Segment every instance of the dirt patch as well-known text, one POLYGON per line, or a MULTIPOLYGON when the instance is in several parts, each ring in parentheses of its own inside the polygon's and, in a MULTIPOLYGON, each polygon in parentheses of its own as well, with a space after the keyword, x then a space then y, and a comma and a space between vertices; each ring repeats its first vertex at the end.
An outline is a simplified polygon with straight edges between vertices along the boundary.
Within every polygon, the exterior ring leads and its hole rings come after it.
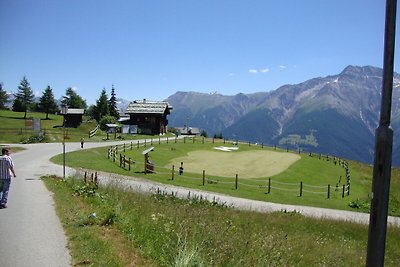
POLYGON ((183 157, 177 158, 170 162, 169 166, 172 164, 176 166, 180 166, 180 162, 184 162, 184 168, 185 172, 200 173, 205 170, 207 174, 226 177, 234 177, 237 173, 239 177, 246 178, 250 178, 269 177, 280 173, 284 171, 295 162, 300 159, 300 156, 292 153, 269 151, 240 151, 217 151, 197 151, 189 152, 187 156, 183 157))

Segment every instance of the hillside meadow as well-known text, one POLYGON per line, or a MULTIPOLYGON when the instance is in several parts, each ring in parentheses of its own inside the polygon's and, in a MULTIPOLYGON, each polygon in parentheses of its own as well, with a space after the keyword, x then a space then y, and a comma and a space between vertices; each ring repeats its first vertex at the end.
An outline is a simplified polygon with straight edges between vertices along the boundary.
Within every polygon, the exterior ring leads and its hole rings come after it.
MULTIPOLYGON (((296 213, 277 212, 271 213, 263 213, 240 211, 215 203, 211 203, 197 199, 179 199, 169 195, 158 194, 154 195, 141 194, 111 186, 99 187, 92 183, 72 178, 65 180, 55 177, 44 177, 43 179, 49 190, 53 192, 57 211, 67 235, 74 266, 173 266, 177 267, 190 266, 355 266, 365 266, 368 231, 368 226, 347 222, 308 218, 296 213)), ((400 266, 400 233, 398 228, 389 227, 387 231, 385 266, 400 266)))
MULTIPOLYGON (((41 127, 43 134, 40 139, 32 131, 32 127, 26 124, 26 120, 24 118, 24 112, 16 112, 8 110, 0 110, 0 143, 28 143, 40 140, 42 142, 62 142, 64 133, 63 122, 63 116, 61 115, 49 114, 49 119, 46 119, 46 114, 38 112, 27 112, 27 119, 39 118, 41 122, 41 127)), ((87 143, 87 141, 94 142, 105 141, 107 138, 107 133, 99 129, 94 137, 89 138, 89 132, 97 126, 97 122, 94 120, 90 120, 85 115, 83 118, 83 122, 78 128, 65 128, 65 142, 79 142, 83 137, 87 143)), ((123 139, 135 139, 140 138, 143 136, 119 135, 116 138, 123 139)), ((109 138, 112 139, 116 136, 110 134, 109 138)))
MULTIPOLYGON (((278 203, 302 205, 367 212, 369 210, 372 170, 371 166, 351 161, 346 161, 350 175, 350 190, 343 191, 343 186, 346 187, 347 181, 343 160, 330 156, 296 152, 246 143, 240 143, 234 146, 237 150, 228 152, 216 150, 215 147, 223 146, 232 147, 233 145, 222 140, 199 138, 190 138, 178 139, 170 138, 168 142, 157 138, 147 139, 145 144, 138 141, 129 142, 118 147, 104 147, 67 153, 66 158, 67 165, 73 167, 121 174, 130 177, 138 177, 162 183, 198 189, 251 199, 278 203), (149 154, 150 160, 154 165, 155 173, 144 173, 144 157, 141 152, 151 147, 155 148, 149 154), (282 164, 285 158, 297 158, 288 165, 284 162, 280 172, 270 175, 261 175, 282 164), (128 162, 120 168, 120 160, 123 156, 132 162, 129 170, 128 162), (269 157, 264 155, 279 155, 280 160, 275 162, 273 157, 269 157), (183 161, 184 172, 179 176, 179 168, 183 161), (255 155, 254 165, 251 160, 251 155, 255 155), (237 160, 232 163, 234 156, 237 160)), ((400 194, 400 171, 393 168, 390 197, 390 215, 400 216, 399 202, 400 194)), ((62 164, 62 154, 51 159, 58 164, 62 164)))

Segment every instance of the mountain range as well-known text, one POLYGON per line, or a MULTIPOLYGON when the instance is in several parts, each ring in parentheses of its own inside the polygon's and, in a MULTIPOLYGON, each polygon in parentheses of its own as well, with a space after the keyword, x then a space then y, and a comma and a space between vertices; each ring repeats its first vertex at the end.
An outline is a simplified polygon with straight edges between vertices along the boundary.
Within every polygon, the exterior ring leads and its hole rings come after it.
MULTIPOLYGON (((169 117, 169 126, 176 127, 186 125, 199 128, 207 132, 208 136, 219 134, 228 139, 255 142, 266 145, 277 146, 309 152, 322 153, 368 163, 373 163, 375 140, 375 130, 378 126, 381 101, 382 69, 370 66, 348 66, 340 74, 324 77, 319 77, 294 85, 285 85, 273 91, 248 94, 241 93, 233 96, 222 95, 217 93, 209 94, 194 92, 178 92, 165 99, 174 107, 169 117)), ((400 166, 400 74, 394 73, 393 88, 391 126, 394 131, 393 158, 393 166, 400 166)))

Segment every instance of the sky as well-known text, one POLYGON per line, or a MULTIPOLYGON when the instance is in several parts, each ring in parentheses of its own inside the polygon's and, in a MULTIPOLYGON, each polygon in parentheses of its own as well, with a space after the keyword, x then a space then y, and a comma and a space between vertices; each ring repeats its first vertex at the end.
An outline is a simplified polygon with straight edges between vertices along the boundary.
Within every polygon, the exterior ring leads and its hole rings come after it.
MULTIPOLYGON (((175 0, 0 0, 0 82, 7 91, 16 93, 23 76, 27 78, 35 95, 40 96, 49 84, 57 100, 64 95, 67 88, 71 87, 90 105, 95 103, 104 88, 109 96, 113 85, 117 97, 132 101, 140 99, 164 100, 178 91, 189 91, 227 95, 246 94, 275 90, 284 85, 300 83, 313 78, 339 74, 347 65, 383 67, 385 0, 175 0)), ((395 52, 395 72, 399 65, 398 56, 395 52)))

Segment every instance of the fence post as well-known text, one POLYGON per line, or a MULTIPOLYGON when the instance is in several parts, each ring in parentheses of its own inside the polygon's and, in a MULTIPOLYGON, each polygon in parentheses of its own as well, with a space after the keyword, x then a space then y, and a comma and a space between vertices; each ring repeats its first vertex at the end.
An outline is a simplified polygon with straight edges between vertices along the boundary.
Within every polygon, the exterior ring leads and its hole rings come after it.
POLYGON ((214 138, 213 136, 212 142, 214 145, 214 138))
POLYGON ((95 172, 94 183, 97 189, 98 185, 98 174, 99 173, 95 172))
POLYGON ((226 141, 224 137, 224 145, 226 141))
POLYGON ((161 142, 161 138, 159 136, 158 140, 159 138, 158 143, 160 146, 161 142))
POLYGON ((202 138, 202 144, 204 144, 204 135, 202 138))
POLYGON ((133 148, 133 144, 131 140, 130 145, 130 150, 134 149, 133 148))
POLYGON ((139 139, 137 142, 137 147, 139 150, 139 139))
POLYGON ((110 154, 111 152, 109 148, 108 151, 107 158, 110 159, 110 154))
POLYGON ((167 136, 166 142, 167 140, 167 145, 169 142, 169 138, 167 136))
POLYGON ((195 143, 195 137, 192 138, 193 143, 195 143))
POLYGON ((114 150, 113 151, 113 161, 114 163, 116 161, 115 156, 116 158, 116 154, 114 150))
POLYGON ((330 184, 328 184, 328 188, 327 197, 329 200, 330 196, 330 184))
POLYGON ((270 193, 271 185, 271 178, 269 178, 268 181, 268 195, 270 193))
POLYGON ((84 177, 84 182, 86 185, 87 181, 87 173, 85 170, 84 177))
POLYGON ((300 198, 302 196, 303 184, 302 180, 300 183, 300 198))
POLYGON ((349 197, 350 191, 350 183, 348 185, 347 194, 349 197))
POLYGON ((120 154, 120 167, 122 167, 122 154, 120 154))
POLYGON ((125 154, 126 150, 125 143, 123 143, 123 151, 125 154))
POLYGON ((171 177, 173 181, 174 179, 174 165, 172 165, 172 172, 171 177))
POLYGON ((235 184, 235 188, 237 191, 238 187, 238 174, 236 174, 235 184))
POLYGON ((261 145, 261 148, 263 148, 263 142, 261 145))
POLYGON ((151 138, 151 147, 153 144, 153 138, 151 138))
POLYGON ((248 144, 249 148, 251 144, 249 140, 248 144))
POLYGON ((145 139, 144 142, 144 147, 148 146, 147 145, 147 139, 145 139))
POLYGON ((203 187, 205 184, 205 170, 203 170, 203 187))
POLYGON ((177 143, 177 137, 175 137, 175 143, 177 143))
POLYGON ((185 144, 186 142, 186 137, 183 138, 184 142, 185 144))
POLYGON ((345 194, 345 185, 343 185, 342 190, 342 198, 344 198, 345 194))
POLYGON ((129 171, 131 171, 131 158, 129 156, 128 160, 129 159, 128 165, 129 163, 128 167, 129 165, 129 171))

